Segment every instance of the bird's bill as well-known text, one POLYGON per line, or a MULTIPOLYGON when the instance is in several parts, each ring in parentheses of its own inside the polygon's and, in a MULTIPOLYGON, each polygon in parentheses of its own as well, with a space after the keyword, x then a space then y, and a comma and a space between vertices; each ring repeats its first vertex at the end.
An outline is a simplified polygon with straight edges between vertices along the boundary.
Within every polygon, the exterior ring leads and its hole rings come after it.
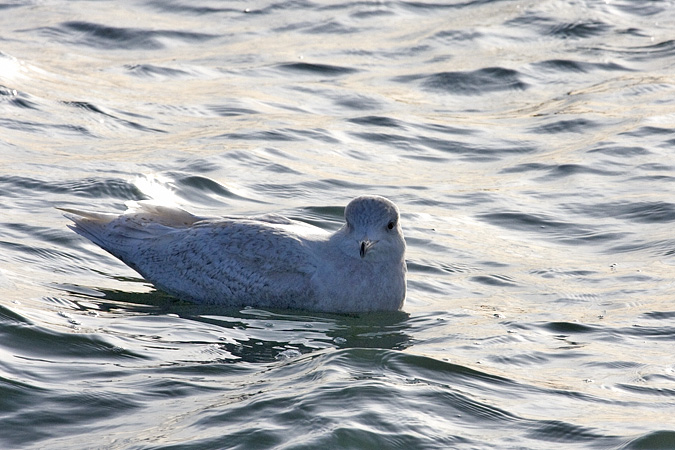
POLYGON ((373 241, 366 239, 360 241, 360 247, 359 251, 361 259, 362 258, 364 258, 366 254, 376 243, 376 241, 373 241))

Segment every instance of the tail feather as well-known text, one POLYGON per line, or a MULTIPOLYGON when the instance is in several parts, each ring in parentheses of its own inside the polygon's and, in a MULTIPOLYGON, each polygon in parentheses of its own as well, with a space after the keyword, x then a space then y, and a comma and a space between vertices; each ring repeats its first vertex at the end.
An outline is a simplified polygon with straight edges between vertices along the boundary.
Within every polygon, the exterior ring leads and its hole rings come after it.
POLYGON ((64 212, 66 217, 75 222, 82 219, 94 221, 104 223, 108 223, 115 219, 115 218, 119 216, 113 214, 99 213, 68 208, 60 207, 55 208, 64 212))
POLYGON ((109 243, 109 231, 108 227, 118 216, 110 214, 97 213, 67 208, 57 207, 60 210, 65 212, 64 216, 74 223, 66 226, 76 233, 88 239, 102 248, 112 253, 117 256, 116 252, 111 251, 109 243))
POLYGON ((144 241, 159 238, 181 228, 186 228, 203 219, 178 208, 162 206, 146 202, 136 202, 122 215, 91 212, 68 208, 57 208, 65 213, 64 215, 74 223, 67 226, 75 232, 88 239, 115 256, 125 261, 128 255, 132 252, 144 241))

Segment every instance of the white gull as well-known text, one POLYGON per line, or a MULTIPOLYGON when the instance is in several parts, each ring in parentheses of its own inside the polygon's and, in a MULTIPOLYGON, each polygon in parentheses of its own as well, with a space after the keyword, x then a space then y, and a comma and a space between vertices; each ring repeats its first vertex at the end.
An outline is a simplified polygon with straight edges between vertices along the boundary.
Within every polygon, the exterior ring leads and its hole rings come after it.
POLYGON ((345 224, 333 234, 320 228, 274 214, 244 218, 204 218, 193 215, 181 209, 139 202, 122 215, 95 213, 63 208, 74 224, 69 227, 121 260, 158 288, 179 298, 196 302, 241 306, 299 309, 332 312, 394 311, 402 308, 406 293, 405 243, 400 224, 398 207, 388 199, 378 196, 361 196, 351 201, 345 209, 345 224))

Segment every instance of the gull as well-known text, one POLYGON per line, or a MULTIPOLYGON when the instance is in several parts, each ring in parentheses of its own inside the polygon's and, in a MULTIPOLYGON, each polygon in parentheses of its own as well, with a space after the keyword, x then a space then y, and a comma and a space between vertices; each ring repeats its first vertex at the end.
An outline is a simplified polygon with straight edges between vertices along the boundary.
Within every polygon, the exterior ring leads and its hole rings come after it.
POLYGON ((344 212, 345 224, 333 233, 311 225, 274 214, 252 217, 205 218, 196 216, 180 208, 156 205, 146 201, 136 202, 122 215, 90 212, 64 208, 65 216, 74 222, 69 227, 124 262, 157 288, 181 299, 196 302, 242 307, 294 309, 340 313, 401 310, 406 294, 405 242, 401 228, 399 210, 393 202, 381 196, 366 195, 355 198, 347 205, 344 212))

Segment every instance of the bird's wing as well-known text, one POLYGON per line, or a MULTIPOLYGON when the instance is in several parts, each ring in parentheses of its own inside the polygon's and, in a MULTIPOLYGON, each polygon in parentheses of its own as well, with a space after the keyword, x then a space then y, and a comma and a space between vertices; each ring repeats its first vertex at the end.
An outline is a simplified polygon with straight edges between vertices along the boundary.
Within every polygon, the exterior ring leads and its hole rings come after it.
POLYGON ((196 216, 180 208, 176 207, 160 205, 149 201, 135 201, 127 203, 128 209, 124 215, 127 216, 132 216, 138 221, 142 221, 146 223, 151 222, 174 228, 183 228, 188 227, 199 221, 204 220, 203 217, 196 216))
POLYGON ((292 303, 307 297, 310 290, 309 280, 316 270, 317 263, 313 238, 326 232, 316 227, 275 215, 269 215, 246 219, 227 218, 223 219, 203 219, 180 209, 160 206, 140 202, 121 216, 72 210, 65 210, 69 218, 75 222, 71 228, 120 259, 158 287, 177 296, 198 301, 290 307, 303 307, 292 303))
POLYGON ((130 253, 122 259, 158 287, 175 295, 199 301, 289 307, 306 296, 310 288, 310 280, 317 267, 316 257, 311 243, 302 237, 282 227, 255 220, 204 220, 184 229, 176 229, 151 239, 145 239, 130 253))

